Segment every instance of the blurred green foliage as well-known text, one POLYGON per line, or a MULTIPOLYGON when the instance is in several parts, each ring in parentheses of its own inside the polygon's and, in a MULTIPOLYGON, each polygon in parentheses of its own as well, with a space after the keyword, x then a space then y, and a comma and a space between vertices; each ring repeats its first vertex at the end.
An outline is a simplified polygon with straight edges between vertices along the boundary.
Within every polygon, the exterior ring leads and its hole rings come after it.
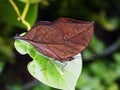
MULTIPOLYGON (((91 20, 95 22, 95 33, 93 39, 90 44, 88 48, 83 52, 83 56, 88 57, 96 56, 98 58, 92 58, 93 60, 92 61, 89 57, 89 60, 83 60, 83 71, 78 81, 76 88, 76 90, 119 90, 120 88, 120 34, 120 26, 120 0, 67 0, 30 0, 30 6, 29 10, 25 19, 33 26, 38 20, 47 20, 51 21, 57 19, 55 18, 63 17, 67 17, 80 20, 91 20)), ((24 90, 54 90, 54 89, 44 85, 40 83, 31 84, 27 86, 26 83, 33 81, 33 80, 32 76, 30 76, 26 69, 26 66, 30 59, 28 56, 24 56, 20 55, 15 51, 14 46, 14 40, 13 38, 15 34, 18 34, 23 32, 26 31, 25 27, 21 22, 17 20, 17 15, 8 0, 0 0, 0 9, 1 7, 0 14, 0 79, 0 86, 1 90, 22 90, 23 88, 27 88, 24 90)), ((22 13, 25 3, 29 0, 14 0, 20 11, 22 13)))

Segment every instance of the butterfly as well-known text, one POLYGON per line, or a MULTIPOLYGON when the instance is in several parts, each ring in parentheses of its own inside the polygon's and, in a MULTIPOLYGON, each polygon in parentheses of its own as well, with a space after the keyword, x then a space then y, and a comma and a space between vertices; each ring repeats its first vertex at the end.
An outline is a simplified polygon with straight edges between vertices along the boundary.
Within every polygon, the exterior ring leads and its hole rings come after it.
POLYGON ((74 56, 83 51, 88 45, 92 38, 94 31, 94 22, 92 21, 81 21, 68 18, 60 18, 52 22, 46 21, 40 21, 36 24, 27 32, 23 36, 19 36, 17 35, 13 38, 17 39, 24 40, 28 42, 33 45, 36 49, 38 51, 46 56, 47 56, 54 59, 62 62, 64 61, 68 61, 72 60, 73 56, 74 56))

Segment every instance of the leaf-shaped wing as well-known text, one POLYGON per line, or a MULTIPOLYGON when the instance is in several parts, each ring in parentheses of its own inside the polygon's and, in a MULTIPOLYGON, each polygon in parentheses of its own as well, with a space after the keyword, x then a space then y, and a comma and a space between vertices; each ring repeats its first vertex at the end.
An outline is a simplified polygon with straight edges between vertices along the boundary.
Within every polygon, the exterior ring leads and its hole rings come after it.
POLYGON ((63 61, 64 60, 69 60, 68 58, 72 57, 82 51, 89 43, 92 37, 93 33, 93 29, 94 27, 92 22, 88 22, 80 21, 75 20, 66 18, 61 18, 57 20, 50 23, 45 21, 40 22, 37 24, 29 31, 24 35, 22 36, 16 36, 16 38, 25 40, 32 44, 34 46, 35 46, 38 51, 49 57, 53 58, 57 60, 63 61))

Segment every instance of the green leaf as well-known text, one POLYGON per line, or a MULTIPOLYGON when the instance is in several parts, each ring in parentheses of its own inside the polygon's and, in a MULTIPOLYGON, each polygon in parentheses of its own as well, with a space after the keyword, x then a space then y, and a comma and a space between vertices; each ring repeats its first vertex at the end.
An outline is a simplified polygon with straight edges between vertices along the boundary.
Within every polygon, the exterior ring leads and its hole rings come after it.
POLYGON ((117 63, 120 63, 120 52, 118 52, 114 54, 113 57, 117 63))
POLYGON ((83 70, 83 74, 82 72, 81 77, 78 81, 77 86, 78 90, 105 90, 102 84, 101 83, 101 82, 99 78, 94 76, 95 77, 90 76, 88 73, 83 70))
POLYGON ((94 36, 91 42, 90 46, 92 49, 93 50, 98 54, 100 54, 104 51, 105 47, 105 45, 102 41, 95 37, 94 36), (96 46, 98 47, 95 47, 96 46))
MULTIPOLYGON (((0 14, 0 22, 8 23, 8 24, 20 27, 25 28, 27 27, 21 23, 23 22, 18 21, 18 17, 15 11, 12 6, 9 2, 8 0, 1 0, 0 3, 0 9, 1 7, 0 14)), ((30 23, 31 26, 33 26, 36 21, 36 20, 38 13, 38 4, 30 4, 30 7, 27 14, 25 18, 26 21, 30 23)), ((15 2, 15 3, 22 14, 25 4, 18 1, 19 0, 14 0, 15 2)))
POLYGON ((100 24, 101 24, 104 29, 111 31, 116 30, 118 28, 119 20, 117 17, 108 17, 104 11, 103 11, 98 14, 94 16, 94 20, 98 22, 100 24))
POLYGON ((15 42, 15 46, 19 53, 20 52, 22 54, 28 54, 33 58, 33 62, 32 60, 28 65, 28 69, 31 74, 32 75, 37 79, 43 83, 49 86, 60 89, 69 90, 75 90, 75 87, 80 74, 82 69, 82 61, 81 56, 79 53, 74 60, 63 63, 58 61, 55 61, 49 58, 49 59, 41 54, 37 51, 36 50, 34 47, 25 41, 21 40, 16 40, 15 42), (66 63, 66 67, 65 65, 66 63), (80 58, 77 58, 78 57, 80 58))
POLYGON ((119 90, 119 86, 115 83, 112 83, 108 88, 107 90, 119 90))

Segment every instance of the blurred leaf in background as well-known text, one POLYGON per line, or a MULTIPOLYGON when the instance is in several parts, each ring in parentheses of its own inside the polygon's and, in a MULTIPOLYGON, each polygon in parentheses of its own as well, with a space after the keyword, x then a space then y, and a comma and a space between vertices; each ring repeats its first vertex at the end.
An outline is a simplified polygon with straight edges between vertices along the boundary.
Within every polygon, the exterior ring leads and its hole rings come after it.
MULTIPOLYGON (((18 17, 11 4, 10 5, 10 1, 9 3, 8 0, 1 0, 0 3, 0 8, 2 8, 0 14, 1 12, 0 16, 1 20, 0 21, 6 23, 7 23, 14 26, 18 26, 22 28, 26 28, 19 20, 18 22, 18 17)), ((35 4, 31 4, 29 8, 29 10, 27 14, 26 19, 30 24, 32 27, 36 21, 36 20, 38 13, 38 5, 36 2, 35 4)), ((19 9, 22 14, 23 8, 24 10, 24 6, 25 4, 21 2, 20 2, 17 0, 15 0, 15 2, 19 9)))

